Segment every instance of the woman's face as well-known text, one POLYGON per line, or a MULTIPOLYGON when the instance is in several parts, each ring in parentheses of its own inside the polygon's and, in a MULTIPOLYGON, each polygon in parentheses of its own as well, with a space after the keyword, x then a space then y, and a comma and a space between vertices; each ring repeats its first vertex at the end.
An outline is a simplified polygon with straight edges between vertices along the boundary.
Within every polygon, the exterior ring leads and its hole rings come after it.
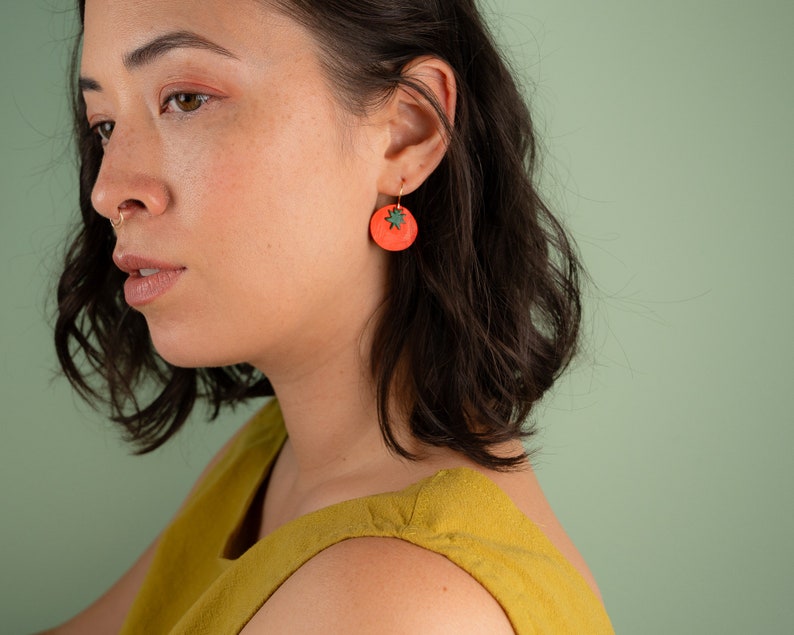
POLYGON ((102 165, 92 198, 96 211, 109 218, 125 217, 118 230, 114 260, 131 273, 125 289, 128 302, 145 315, 155 347, 166 360, 181 366, 211 366, 250 361, 269 374, 318 362, 323 355, 355 341, 384 296, 386 257, 368 238, 368 219, 379 204, 379 184, 389 136, 374 116, 365 121, 348 114, 338 103, 321 68, 312 36, 298 24, 255 1, 201 0, 87 0, 81 74, 89 124, 106 138, 102 165))

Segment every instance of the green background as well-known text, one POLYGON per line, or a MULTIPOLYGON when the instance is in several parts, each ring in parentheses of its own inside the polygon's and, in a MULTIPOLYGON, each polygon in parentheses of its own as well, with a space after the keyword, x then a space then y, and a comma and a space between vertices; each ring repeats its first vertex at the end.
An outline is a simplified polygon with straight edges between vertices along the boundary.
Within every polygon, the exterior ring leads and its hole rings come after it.
MULTIPOLYGON (((793 369, 794 109, 794 2, 604 0, 597 2, 504 0, 490 2, 494 26, 526 82, 544 142, 544 190, 569 223, 595 282, 587 293, 586 346, 574 369, 536 412, 544 431, 537 469, 554 507, 594 569, 618 633, 794 633, 793 369)), ((23 633, 56 623, 82 608, 113 581, 162 527, 213 450, 246 418, 239 409, 211 427, 199 422, 151 457, 132 458, 106 421, 79 403, 56 373, 50 333, 53 287, 62 241, 75 209, 74 167, 69 153, 64 74, 74 19, 67 0, 5 1, 0 20, 0 267, 0 405, 0 632, 23 633)))

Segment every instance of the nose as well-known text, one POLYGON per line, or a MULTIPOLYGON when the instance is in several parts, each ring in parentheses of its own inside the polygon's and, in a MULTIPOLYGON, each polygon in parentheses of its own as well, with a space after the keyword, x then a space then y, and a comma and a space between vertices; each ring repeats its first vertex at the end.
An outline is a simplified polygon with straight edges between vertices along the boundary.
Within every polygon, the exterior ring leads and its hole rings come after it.
POLYGON ((170 199, 169 191, 160 174, 159 144, 153 139, 147 139, 146 135, 129 130, 117 125, 110 140, 105 147, 101 165, 91 196, 92 205, 99 214, 111 220, 119 219, 119 212, 123 212, 125 220, 129 220, 133 215, 144 213, 154 215, 160 215, 167 209, 170 199))

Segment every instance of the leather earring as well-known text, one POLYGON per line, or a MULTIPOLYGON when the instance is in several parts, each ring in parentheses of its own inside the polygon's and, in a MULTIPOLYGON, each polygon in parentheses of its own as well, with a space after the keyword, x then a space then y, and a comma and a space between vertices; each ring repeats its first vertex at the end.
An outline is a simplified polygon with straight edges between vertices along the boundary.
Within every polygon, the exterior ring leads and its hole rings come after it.
POLYGON ((403 251, 412 245, 416 238, 418 231, 417 223, 410 211, 401 205, 401 199, 403 191, 404 181, 402 181, 397 203, 388 205, 377 210, 372 216, 370 222, 370 234, 377 245, 388 251, 403 251))

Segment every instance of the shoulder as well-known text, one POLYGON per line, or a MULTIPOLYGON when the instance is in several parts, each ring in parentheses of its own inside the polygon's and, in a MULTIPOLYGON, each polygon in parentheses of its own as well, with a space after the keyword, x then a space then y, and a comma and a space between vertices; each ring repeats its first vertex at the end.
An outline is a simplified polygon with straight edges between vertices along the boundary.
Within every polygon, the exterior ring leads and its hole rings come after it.
POLYGON ((242 631, 243 635, 288 632, 296 635, 317 632, 317 624, 323 624, 323 632, 352 634, 377 632, 386 635, 410 632, 420 632, 432 635, 489 633, 511 635, 514 631, 500 606, 488 592, 467 573, 442 556, 395 538, 366 537, 346 540, 326 549, 304 565, 279 588, 242 631))

